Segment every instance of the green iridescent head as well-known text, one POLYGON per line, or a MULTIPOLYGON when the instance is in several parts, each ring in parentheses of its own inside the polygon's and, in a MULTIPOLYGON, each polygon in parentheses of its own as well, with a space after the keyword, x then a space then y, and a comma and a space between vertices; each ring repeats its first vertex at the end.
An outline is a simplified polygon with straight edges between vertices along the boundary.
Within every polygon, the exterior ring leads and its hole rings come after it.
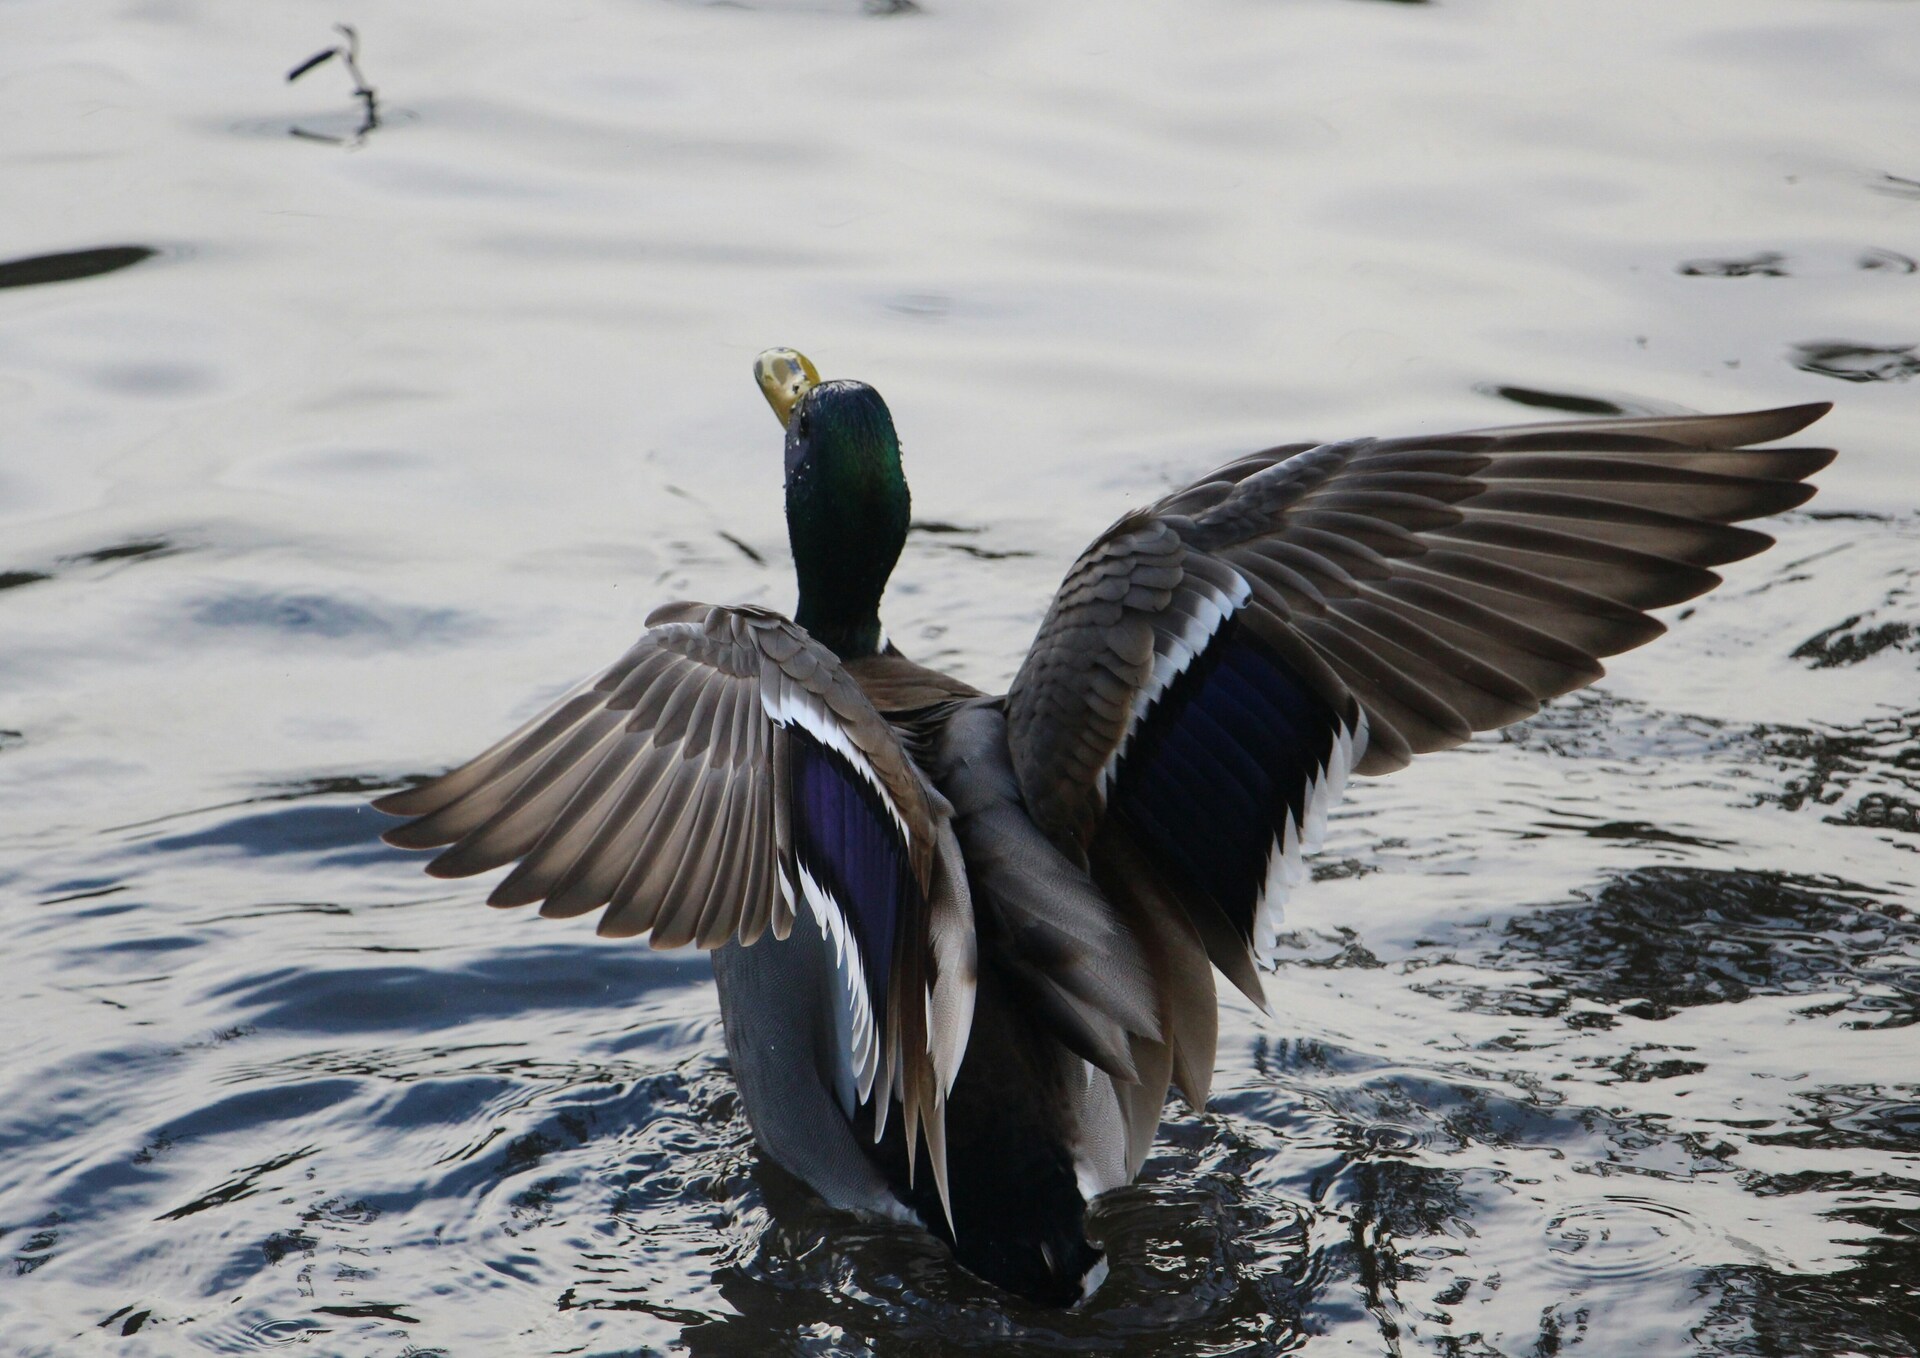
POLYGON ((876 390, 860 382, 820 382, 812 364, 792 350, 769 350, 756 363, 756 378, 786 430, 785 465, 786 515, 800 593, 795 621, 845 660, 876 653, 884 643, 878 612, 884 588, 906 540, 911 501, 901 465, 899 444, 890 412, 876 390))

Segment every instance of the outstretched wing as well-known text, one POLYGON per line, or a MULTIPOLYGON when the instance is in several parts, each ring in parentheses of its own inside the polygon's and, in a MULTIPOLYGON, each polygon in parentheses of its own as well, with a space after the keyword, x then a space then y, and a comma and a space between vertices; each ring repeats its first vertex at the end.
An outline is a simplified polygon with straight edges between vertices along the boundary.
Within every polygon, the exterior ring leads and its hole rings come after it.
POLYGON ((1259 1002, 1262 993, 1250 962, 1271 948, 1281 905, 1349 772, 1377 774, 1535 712, 1541 701, 1598 679, 1601 658, 1646 642, 1665 629, 1645 611, 1699 595, 1720 581, 1709 568, 1759 552, 1772 540, 1733 523, 1795 507, 1814 492, 1800 481, 1831 461, 1832 450, 1747 448, 1800 431, 1829 408, 1811 405, 1739 415, 1572 422, 1444 436, 1280 447, 1237 460, 1114 525, 1071 568, 1009 693, 1009 741, 1024 800, 1045 831, 1107 878, 1140 879, 1184 907, 1214 963, 1259 1002))
POLYGON ((883 1131, 890 1092, 902 1102, 909 1142, 924 1125, 944 1192, 943 1109, 964 1049, 975 980, 959 952, 939 940, 971 937, 969 902, 944 803, 836 657, 787 620, 765 610, 678 603, 654 612, 645 635, 612 667, 477 758, 431 781, 379 799, 378 810, 415 819, 384 836, 397 847, 444 849, 427 867, 434 876, 462 877, 520 861, 489 897, 499 907, 542 902, 541 914, 568 918, 606 907, 597 930, 608 937, 649 933, 654 948, 754 943, 768 930, 785 939, 802 908, 831 944, 840 976, 845 1066, 838 1072, 843 1104, 864 1103, 879 1089, 876 1124, 883 1131))

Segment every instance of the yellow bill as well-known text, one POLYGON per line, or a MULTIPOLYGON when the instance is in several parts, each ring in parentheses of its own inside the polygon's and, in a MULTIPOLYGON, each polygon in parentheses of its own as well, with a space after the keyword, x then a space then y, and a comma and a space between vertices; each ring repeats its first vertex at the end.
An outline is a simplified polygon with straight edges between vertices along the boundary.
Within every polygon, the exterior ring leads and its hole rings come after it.
POLYGON ((757 382, 783 428, 788 424, 795 405, 820 379, 814 364, 798 351, 790 348, 772 348, 761 353, 755 361, 754 370, 757 382))

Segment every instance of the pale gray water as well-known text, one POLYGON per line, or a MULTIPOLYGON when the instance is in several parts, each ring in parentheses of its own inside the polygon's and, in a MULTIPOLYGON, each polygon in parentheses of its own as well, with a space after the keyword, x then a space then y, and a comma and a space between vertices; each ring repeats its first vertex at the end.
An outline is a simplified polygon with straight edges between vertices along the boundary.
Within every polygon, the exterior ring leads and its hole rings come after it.
POLYGON ((28 1354, 246 1353, 297 1341, 328 1355, 922 1352, 960 1346, 1137 1353, 1913 1354, 1920 1337, 1920 483, 1914 469, 1920 302, 1920 7, 1902 0, 1393 4, 1372 0, 941 0, 883 17, 850 0, 724 6, 651 0, 251 6, 18 0, 0 7, 0 258, 139 246, 145 250, 0 270, 0 1014, 13 1038, 0 1075, 0 1352, 28 1354), (989 686, 1005 682, 1066 562, 1118 510, 1233 452, 1292 438, 1407 432, 1541 417, 1527 399, 1664 411, 1838 400, 1815 434, 1844 450, 1808 513, 1594 692, 1351 795, 1312 887, 1297 894, 1271 1022, 1232 1002, 1213 1109, 1172 1111, 1144 1182, 1101 1207, 1114 1277, 1080 1315, 1008 1308, 912 1237, 850 1228, 759 1166, 731 1096, 705 963, 478 906, 485 884, 433 882, 378 842, 367 793, 469 755, 562 684, 619 654, 653 604, 678 596, 790 606, 775 432, 747 368, 772 343, 879 386, 902 427, 919 516, 967 530, 916 535, 889 596, 890 630, 910 652, 989 686), (384 121, 369 133, 338 63, 282 80, 352 21, 384 121))

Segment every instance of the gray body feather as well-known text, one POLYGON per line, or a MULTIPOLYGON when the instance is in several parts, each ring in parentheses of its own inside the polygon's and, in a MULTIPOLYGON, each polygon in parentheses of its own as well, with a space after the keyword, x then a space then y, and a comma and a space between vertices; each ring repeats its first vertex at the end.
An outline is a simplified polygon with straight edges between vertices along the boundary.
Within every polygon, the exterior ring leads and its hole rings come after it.
POLYGON ((732 941, 711 952, 729 1059, 743 1105, 761 1148, 781 1167, 810 1186, 830 1207, 924 1225, 895 1195, 885 1177, 864 1150, 834 1091, 839 1041, 832 1015, 838 980, 826 940, 814 929, 803 925, 783 940, 766 940, 751 948, 732 941))

